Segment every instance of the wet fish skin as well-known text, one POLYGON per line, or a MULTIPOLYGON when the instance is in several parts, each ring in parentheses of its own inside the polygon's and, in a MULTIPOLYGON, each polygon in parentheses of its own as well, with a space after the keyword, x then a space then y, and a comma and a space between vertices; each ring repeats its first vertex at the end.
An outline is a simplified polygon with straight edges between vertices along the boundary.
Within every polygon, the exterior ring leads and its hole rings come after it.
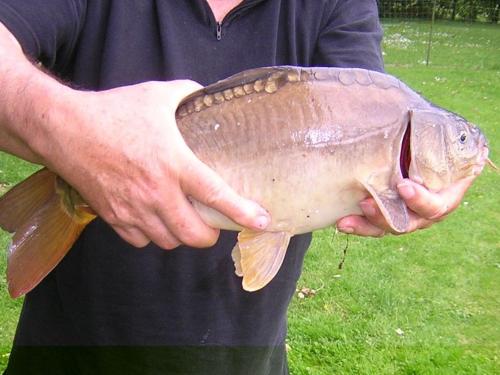
MULTIPOLYGON (((262 203, 273 215, 271 230, 290 229, 289 211, 301 215, 293 220, 293 233, 306 232, 332 224, 332 214, 338 216, 338 210, 331 208, 332 204, 328 192, 336 192, 354 181, 353 176, 346 176, 346 171, 359 172, 360 176, 366 174, 361 164, 353 165, 353 159, 343 160, 350 153, 369 158, 383 142, 391 147, 385 151, 396 150, 395 137, 402 128, 398 122, 406 108, 390 103, 407 104, 407 96, 414 101, 420 99, 399 89, 401 83, 392 77, 383 80, 377 73, 357 70, 283 68, 270 70, 268 77, 256 79, 256 87, 265 87, 268 81, 277 82, 272 86, 280 88, 274 92, 268 92, 262 89, 244 96, 234 95, 232 99, 219 105, 205 106, 199 96, 186 101, 179 109, 180 114, 185 106, 193 110, 178 120, 179 127, 188 145, 197 156, 217 172, 243 195, 262 203), (361 101, 351 99, 365 95, 366 91, 374 98, 374 105, 368 106, 361 101), (369 136, 380 141, 369 144, 353 140, 369 136), (334 180, 326 180, 321 177, 334 174, 338 177, 334 180), (380 91, 386 95, 379 101, 375 98, 380 91), (290 200, 290 190, 296 192, 294 199, 290 200), (318 210, 328 212, 328 217, 318 210), (404 102, 400 97, 407 94, 404 102), (335 97, 334 101, 324 99, 335 97), (359 80, 363 84, 353 84, 359 80)), ((334 197, 350 204, 342 206, 341 214, 360 213, 357 203, 368 194, 360 185, 359 189, 346 192, 348 197, 334 197)), ((196 204, 201 212, 212 212, 204 217, 208 222, 224 229, 242 229, 203 206, 196 204)), ((380 161, 383 165, 394 156, 387 154, 380 161)), ((246 76, 233 80, 247 82, 246 76)))
MULTIPOLYGON (((186 142, 199 158, 216 171, 240 193, 260 203, 272 213, 273 220, 269 230, 288 230, 295 234, 307 232, 330 225, 340 218, 349 214, 362 214, 357 203, 371 193, 366 188, 367 179, 377 171, 387 171, 380 183, 391 187, 395 194, 395 186, 402 178, 398 165, 401 151, 402 137, 411 121, 412 164, 409 173, 411 178, 426 182, 426 186, 438 190, 465 176, 456 169, 462 157, 464 165, 479 165, 478 170, 485 164, 478 150, 484 148, 485 138, 478 129, 458 116, 433 105, 394 77, 385 74, 359 69, 281 67, 255 69, 211 86, 186 98, 179 108, 178 126, 186 142), (453 151, 448 145, 448 138, 457 137, 460 132, 470 133, 469 155, 462 150, 453 151), (232 90, 236 93, 218 103, 205 97, 232 90), (253 84, 256 88, 245 94, 236 95, 238 88, 253 84), (271 81, 276 91, 268 92, 263 89, 271 81), (443 150, 442 154, 434 156, 435 150, 443 150), (439 174, 432 172, 438 168, 439 174)), ((207 222, 217 227, 234 230, 242 230, 239 226, 216 212, 195 202, 196 206, 207 222)), ((393 228, 403 233, 406 228, 393 228)))
POLYGON ((351 214, 362 214, 357 203, 369 195, 373 196, 392 229, 402 233, 409 229, 409 217, 405 203, 398 195, 396 186, 404 178, 403 174, 435 191, 440 190, 463 178, 480 173, 484 166, 488 151, 485 138, 479 129, 459 116, 433 105, 394 77, 380 73, 359 69, 281 67, 260 69, 242 73, 191 95, 179 107, 178 126, 189 147, 209 166, 242 195, 258 202, 271 213, 272 221, 264 233, 250 233, 216 211, 197 202, 193 203, 204 220, 214 227, 242 231, 233 253, 237 274, 243 277, 243 288, 250 291, 258 290, 269 282, 279 269, 290 236, 333 225, 338 219, 351 214), (411 157, 409 171, 402 171, 401 157, 411 157), (401 154, 406 132, 410 146, 407 156, 401 154), (467 138, 460 143, 461 135, 467 138))
MULTIPOLYGON (((180 105, 177 112, 178 126, 187 144, 200 159, 213 169, 240 194, 258 202, 271 213, 272 222, 265 232, 255 232, 242 228, 220 213, 193 200, 193 204, 205 221, 213 227, 239 231, 238 242, 232 252, 236 274, 243 277, 243 288, 248 291, 258 290, 270 282, 279 269, 291 236, 333 225, 342 216, 361 213, 357 203, 369 195, 373 196, 389 224, 398 232, 405 232, 409 224, 407 208, 397 193, 396 184, 406 176, 422 183, 432 190, 439 190, 467 176, 479 174, 487 158, 486 141, 480 130, 462 118, 431 104, 394 77, 360 69, 272 67, 246 71, 207 87, 187 97, 180 105)), ((87 224, 96 216, 75 190, 48 170, 42 170, 15 187, 0 199, 0 227, 15 233, 10 250, 7 273, 10 294, 14 297, 24 294, 39 283, 59 262, 87 224)))

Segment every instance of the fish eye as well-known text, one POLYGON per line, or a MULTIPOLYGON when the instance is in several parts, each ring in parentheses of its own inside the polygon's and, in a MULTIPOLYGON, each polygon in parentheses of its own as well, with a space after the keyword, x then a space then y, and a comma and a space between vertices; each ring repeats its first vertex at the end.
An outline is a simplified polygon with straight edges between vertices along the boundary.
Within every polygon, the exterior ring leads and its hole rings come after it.
POLYGON ((459 139, 460 143, 465 144, 467 140, 467 133, 464 131, 463 130, 460 134, 459 139))

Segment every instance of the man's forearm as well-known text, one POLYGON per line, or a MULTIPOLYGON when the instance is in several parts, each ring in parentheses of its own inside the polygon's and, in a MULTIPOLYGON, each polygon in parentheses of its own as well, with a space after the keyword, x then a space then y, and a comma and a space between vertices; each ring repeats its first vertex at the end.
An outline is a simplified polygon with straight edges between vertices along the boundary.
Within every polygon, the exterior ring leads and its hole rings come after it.
POLYGON ((56 131, 55 127, 64 116, 62 101, 72 90, 58 82, 32 64, 24 54, 19 44, 9 31, 0 23, 0 150, 10 153, 33 162, 44 164, 51 150, 46 141, 46 133, 56 131))

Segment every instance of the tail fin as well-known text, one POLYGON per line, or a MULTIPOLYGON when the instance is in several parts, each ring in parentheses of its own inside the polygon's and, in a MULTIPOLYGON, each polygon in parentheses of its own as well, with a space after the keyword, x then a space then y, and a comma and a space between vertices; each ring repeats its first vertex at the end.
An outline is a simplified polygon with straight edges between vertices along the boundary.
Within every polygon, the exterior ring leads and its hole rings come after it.
POLYGON ((29 177, 18 184, 6 193, 0 199, 0 228, 12 233, 16 231, 18 227, 24 223, 37 211, 44 205, 55 192, 56 180, 56 174, 44 168, 29 177))
POLYGON ((58 177, 53 173, 45 169, 24 180, 0 199, 0 226, 9 231, 15 231, 8 254, 7 277, 9 292, 13 298, 19 297, 34 288, 61 260, 65 256, 84 228, 95 216, 79 209, 75 208, 71 198, 71 189, 61 189, 57 188, 58 177))

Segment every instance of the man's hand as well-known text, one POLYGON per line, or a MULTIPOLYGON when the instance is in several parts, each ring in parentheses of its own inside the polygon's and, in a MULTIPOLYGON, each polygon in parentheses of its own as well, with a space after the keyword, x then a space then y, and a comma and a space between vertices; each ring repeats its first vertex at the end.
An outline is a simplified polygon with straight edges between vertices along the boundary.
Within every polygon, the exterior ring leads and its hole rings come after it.
POLYGON ((189 196, 219 211, 243 226, 258 230, 265 229, 270 219, 266 211, 255 203, 239 196, 214 172, 196 158, 184 142, 175 122, 175 111, 181 99, 201 86, 191 81, 172 81, 168 82, 151 82, 99 92, 85 92, 75 91, 66 97, 66 122, 48 128, 33 147, 38 150, 46 150, 46 154, 40 153, 46 164, 76 188, 93 209, 125 240, 140 248, 152 241, 162 248, 171 249, 182 243, 197 247, 213 246, 218 237, 218 230, 209 227, 201 219, 187 198, 189 196))
MULTIPOLYGON (((416 230, 426 228, 443 219, 451 212, 458 207, 465 193, 472 183, 475 177, 471 177, 459 181, 447 188, 439 192, 435 193, 428 190, 424 187, 408 179, 403 180, 398 186, 398 190, 400 195, 405 201, 410 211, 410 227, 408 232, 412 232, 416 230)), ((387 223, 373 198, 367 198, 359 204, 365 216, 359 216, 355 215, 344 217, 337 222, 337 228, 342 232, 365 236, 380 237, 388 233, 394 233, 387 223)))
POLYGON ((175 111, 181 99, 201 86, 191 81, 151 82, 99 92, 78 91, 61 84, 34 66, 27 60, 13 35, 0 23, 0 149, 34 162, 46 165, 78 190, 96 212, 115 229, 120 236, 135 246, 142 247, 152 241, 161 247, 171 249, 182 243, 198 247, 205 247, 214 244, 218 237, 218 230, 208 227, 201 219, 188 200, 189 196, 219 211, 243 226, 257 230, 265 229, 270 220, 268 213, 254 202, 242 198, 223 182, 219 176, 196 158, 184 142, 175 122, 175 111))
MULTIPOLYGON (((255 229, 264 229, 270 220, 267 212, 255 203, 241 198, 211 170, 196 158, 184 142, 176 126, 174 114, 179 100, 200 86, 188 81, 152 82, 100 92, 84 92, 73 90, 57 82, 31 65, 24 56, 18 43, 8 30, 0 24, 0 81, 2 88, 0 95, 0 149, 38 163, 43 163, 59 174, 77 189, 99 215, 110 224, 126 240, 136 246, 144 246, 151 241, 164 248, 172 248, 181 243, 200 247, 212 245, 218 237, 218 231, 206 226, 188 201, 189 196, 216 209, 243 226, 255 229)), ((439 193, 433 193, 406 179, 398 188, 412 212, 409 232, 429 226, 456 208, 472 182, 472 178, 458 183, 439 193)), ((337 226, 341 231, 367 236, 380 236, 391 231, 373 199, 367 199, 360 204, 365 216, 349 216, 339 220, 337 226)))

